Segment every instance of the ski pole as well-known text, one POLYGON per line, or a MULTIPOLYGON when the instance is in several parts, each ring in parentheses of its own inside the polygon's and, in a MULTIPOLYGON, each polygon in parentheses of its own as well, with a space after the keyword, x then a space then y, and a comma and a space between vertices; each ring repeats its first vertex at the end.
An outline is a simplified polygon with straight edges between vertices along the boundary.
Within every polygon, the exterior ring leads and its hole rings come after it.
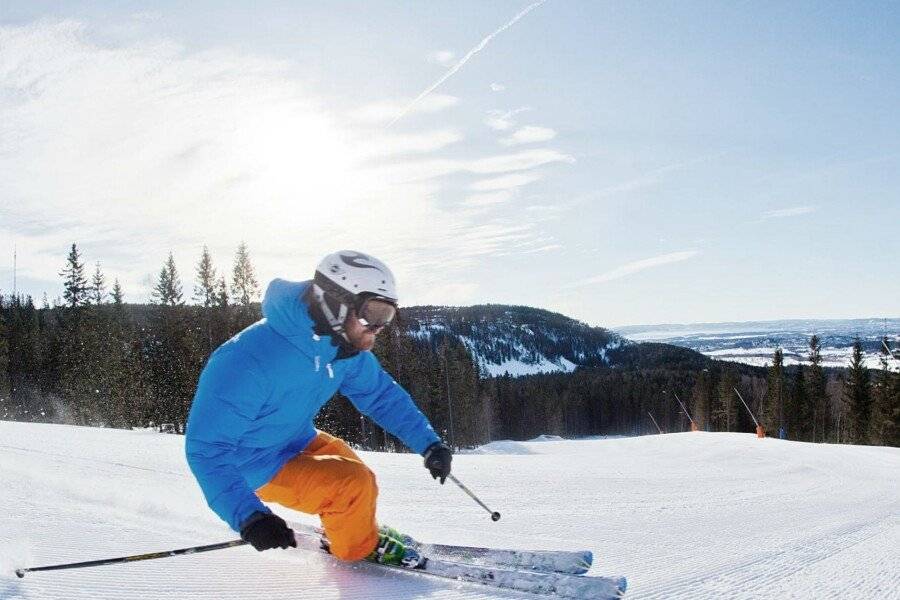
POLYGON ((239 539, 226 542, 160 552, 98 560, 29 568, 16 569, 15 574, 22 579, 26 573, 31 572, 70 569, 116 564, 163 558, 173 556, 191 554, 234 547, 247 544, 244 540, 239 539))
POLYGON ((491 514, 491 519, 495 522, 500 520, 501 516, 499 512, 493 511, 487 506, 471 491, 463 484, 451 474, 448 474, 448 478, 458 486, 477 503, 489 513, 491 514))

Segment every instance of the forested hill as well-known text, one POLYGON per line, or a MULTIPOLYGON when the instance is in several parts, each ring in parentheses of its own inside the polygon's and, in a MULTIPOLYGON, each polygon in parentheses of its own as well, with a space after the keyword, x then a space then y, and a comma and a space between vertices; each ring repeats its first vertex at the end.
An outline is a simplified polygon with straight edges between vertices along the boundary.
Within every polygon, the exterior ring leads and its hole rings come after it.
POLYGON ((702 369, 710 361, 697 352, 665 344, 636 344, 607 329, 591 326, 558 313, 532 307, 488 304, 465 307, 416 306, 403 309, 401 326, 405 334, 423 341, 440 344, 449 337, 465 346, 478 366, 482 376, 523 375, 558 372, 571 372, 580 367, 646 368, 666 366, 702 369))
MULTIPOLYGON (((592 326, 558 313, 528 306, 486 304, 463 307, 435 306, 402 307, 397 332, 415 342, 437 348, 448 341, 462 345, 478 368, 481 377, 518 376, 546 373, 569 373, 580 367, 607 367, 625 369, 669 368, 674 369, 701 369, 710 367, 711 359, 696 351, 671 344, 652 342, 636 343, 606 328, 592 326)), ((139 328, 151 326, 156 305, 133 305, 128 305, 132 319, 139 328)), ((247 323, 260 317, 258 303, 250 306, 242 322, 247 323)))
MULTIPOLYGON (((486 304, 461 307, 431 305, 402 307, 396 332, 416 343, 438 349, 447 342, 464 347, 483 378, 509 375, 514 377, 547 373, 570 373, 580 367, 607 367, 619 369, 687 369, 698 370, 709 367, 713 360, 699 352, 671 344, 655 342, 634 342, 608 329, 591 326, 561 314, 538 308, 514 305, 486 304)), ((152 327, 156 305, 132 305, 127 306, 132 319, 137 327, 152 327)), ((232 325, 249 323, 261 316, 258 303, 247 307, 242 319, 232 325)), ((203 316, 197 306, 197 318, 202 320, 203 316)))

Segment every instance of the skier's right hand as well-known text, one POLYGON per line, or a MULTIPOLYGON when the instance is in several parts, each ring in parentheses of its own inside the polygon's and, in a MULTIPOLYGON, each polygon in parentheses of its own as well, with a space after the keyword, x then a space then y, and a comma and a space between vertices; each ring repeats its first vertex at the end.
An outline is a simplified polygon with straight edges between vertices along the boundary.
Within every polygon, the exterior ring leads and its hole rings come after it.
POLYGON ((250 516, 241 526, 241 538, 251 544, 258 551, 277 548, 297 547, 297 545, 293 530, 289 528, 284 520, 275 514, 258 511, 250 516))
POLYGON ((434 479, 438 479, 442 485, 451 472, 452 452, 450 448, 442 442, 436 442, 427 448, 424 457, 424 464, 434 479))

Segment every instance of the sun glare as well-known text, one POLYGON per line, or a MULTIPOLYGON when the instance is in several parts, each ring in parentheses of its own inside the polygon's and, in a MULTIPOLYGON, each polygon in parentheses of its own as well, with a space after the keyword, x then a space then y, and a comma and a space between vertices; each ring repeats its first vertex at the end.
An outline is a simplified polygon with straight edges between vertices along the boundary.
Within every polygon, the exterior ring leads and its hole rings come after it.
POLYGON ((260 207, 301 223, 313 220, 321 214, 324 201, 336 211, 351 201, 356 190, 353 169, 353 155, 345 140, 345 135, 335 127, 326 115, 280 109, 260 114, 248 120, 238 137, 238 151, 244 154, 247 168, 253 175, 253 194, 260 207))

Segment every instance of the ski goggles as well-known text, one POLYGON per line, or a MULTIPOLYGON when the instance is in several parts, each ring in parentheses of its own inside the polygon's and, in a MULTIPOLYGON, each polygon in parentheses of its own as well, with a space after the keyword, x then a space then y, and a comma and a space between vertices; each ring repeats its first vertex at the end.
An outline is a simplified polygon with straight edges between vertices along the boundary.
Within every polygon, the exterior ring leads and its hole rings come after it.
POLYGON ((390 324, 397 314, 397 309, 394 304, 384 299, 374 297, 363 300, 357 309, 357 319, 364 327, 370 331, 375 331, 390 324))

